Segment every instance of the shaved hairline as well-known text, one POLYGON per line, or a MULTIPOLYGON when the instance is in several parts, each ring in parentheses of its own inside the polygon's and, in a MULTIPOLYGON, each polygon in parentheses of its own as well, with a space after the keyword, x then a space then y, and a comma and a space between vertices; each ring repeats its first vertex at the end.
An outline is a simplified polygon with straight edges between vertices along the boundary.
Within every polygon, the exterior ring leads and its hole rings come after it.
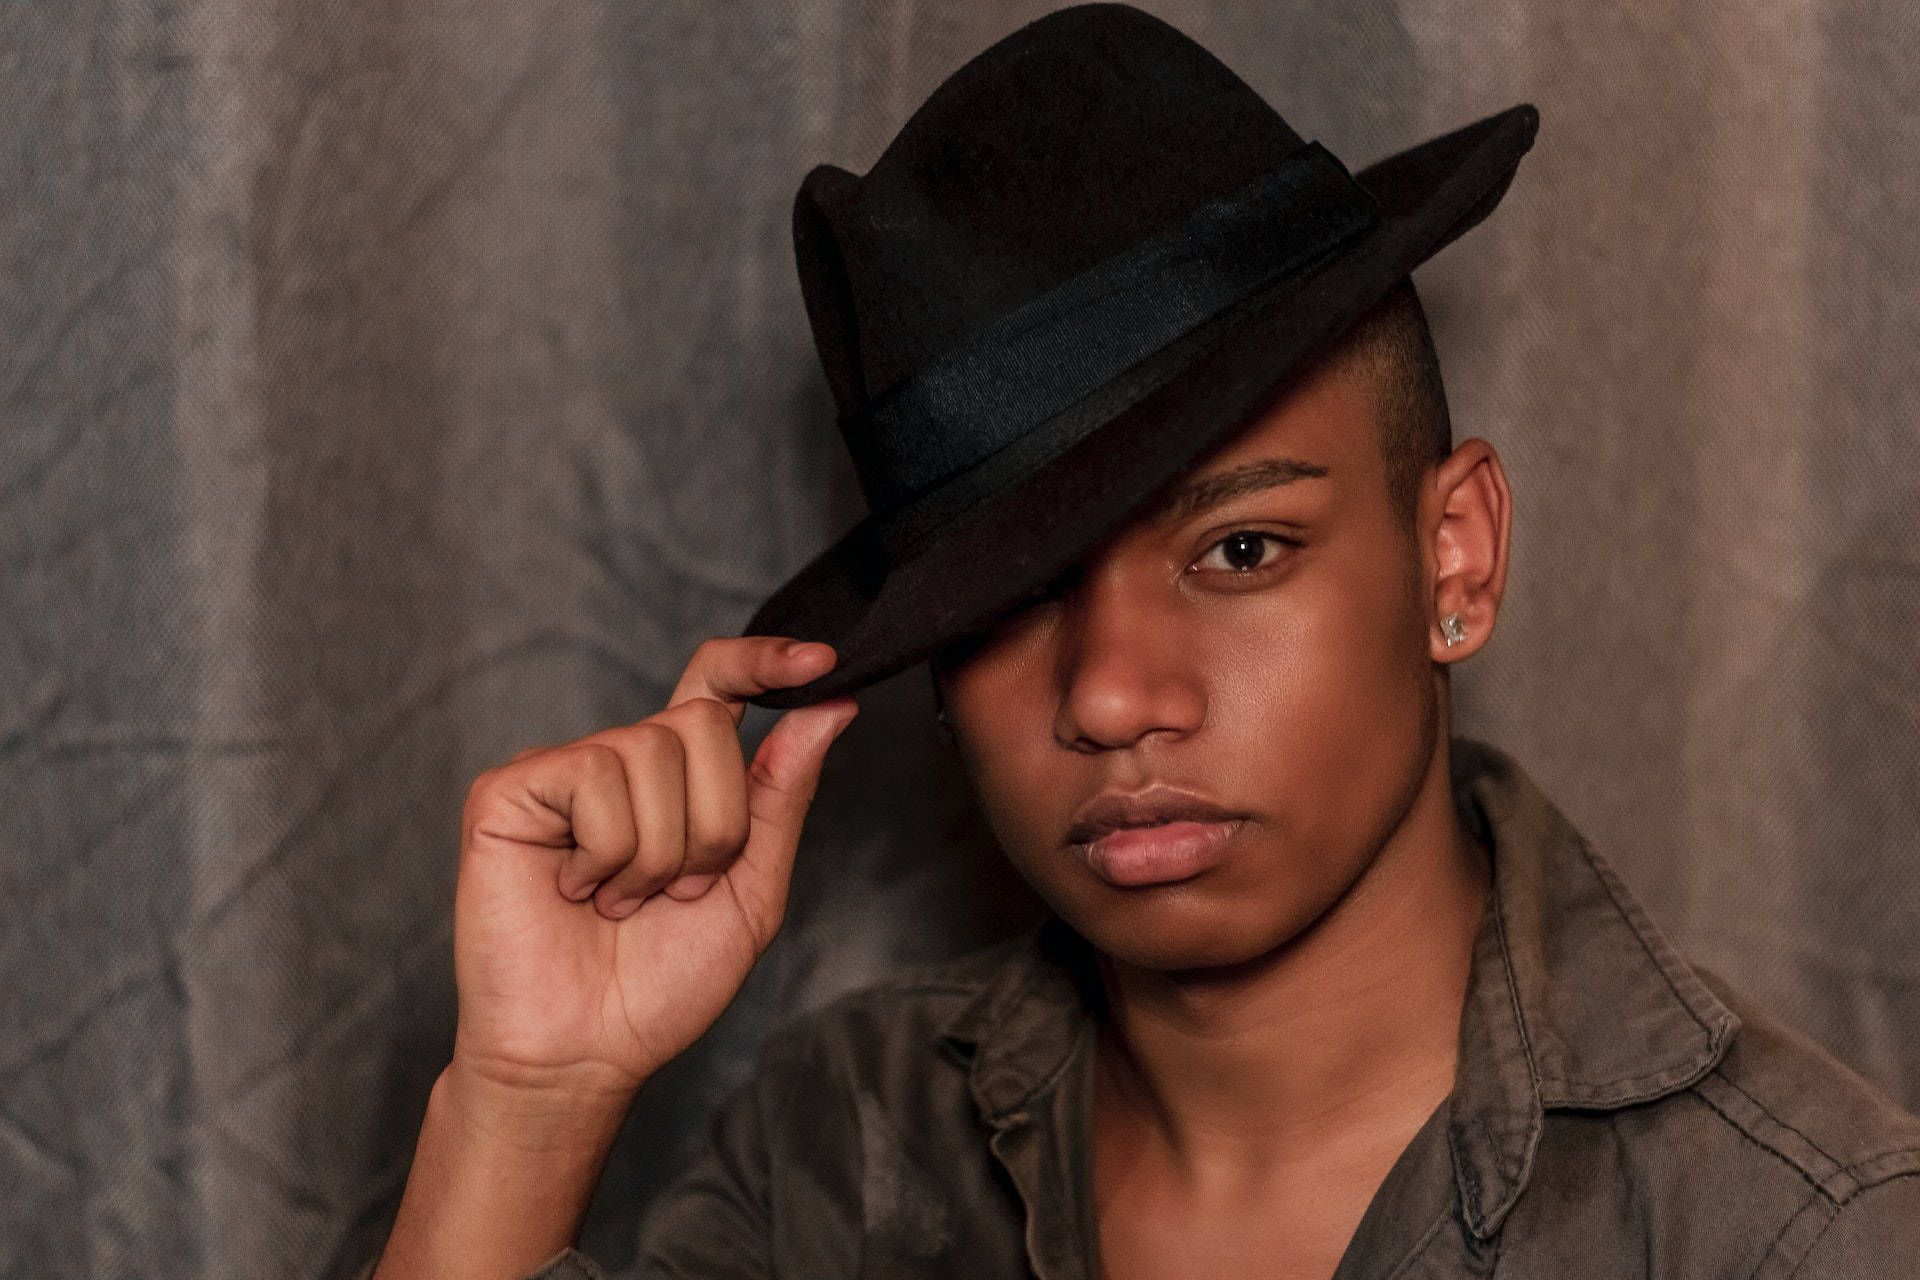
POLYGON ((1370 389, 1376 414, 1389 498, 1396 513, 1411 532, 1417 515, 1420 482, 1427 469, 1445 459, 1452 451, 1451 421, 1438 358, 1425 312, 1410 277, 1402 279, 1360 318, 1325 358, 1358 376, 1370 389))

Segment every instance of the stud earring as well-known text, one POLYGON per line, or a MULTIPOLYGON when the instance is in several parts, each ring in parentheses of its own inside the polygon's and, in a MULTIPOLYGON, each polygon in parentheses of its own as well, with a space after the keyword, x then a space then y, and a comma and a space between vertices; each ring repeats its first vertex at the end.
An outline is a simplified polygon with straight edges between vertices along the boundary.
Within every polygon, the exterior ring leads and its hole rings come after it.
POLYGON ((1440 626, 1446 646, 1450 647, 1466 639, 1466 630, 1458 613, 1451 613, 1440 619, 1440 626))

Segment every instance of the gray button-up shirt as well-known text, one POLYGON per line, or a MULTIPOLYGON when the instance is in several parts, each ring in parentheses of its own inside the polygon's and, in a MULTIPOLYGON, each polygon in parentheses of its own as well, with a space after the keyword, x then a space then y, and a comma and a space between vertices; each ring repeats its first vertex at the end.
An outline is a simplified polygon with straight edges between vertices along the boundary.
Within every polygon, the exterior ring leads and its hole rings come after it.
MULTIPOLYGON (((1369 1205, 1335 1279, 1441 1277, 1920 1278, 1920 1122, 1826 1054, 1679 958, 1608 868, 1509 757, 1456 739, 1455 801, 1494 855, 1494 891, 1473 954, 1454 1089, 1401 1155, 1369 1205)), ((648 1212, 638 1271, 674 1277, 1096 1277, 1100 1271, 1089 1189, 1095 981, 1087 945, 1056 921, 1035 937, 847 997, 771 1037, 755 1077, 718 1115, 710 1145, 648 1212)), ((569 1250, 541 1273, 543 1280, 599 1275, 591 1261, 569 1250)))

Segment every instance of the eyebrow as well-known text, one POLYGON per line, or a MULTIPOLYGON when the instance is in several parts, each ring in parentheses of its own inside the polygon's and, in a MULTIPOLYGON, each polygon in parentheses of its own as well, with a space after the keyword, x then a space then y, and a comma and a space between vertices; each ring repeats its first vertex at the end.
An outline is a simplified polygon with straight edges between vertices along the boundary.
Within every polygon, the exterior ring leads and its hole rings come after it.
POLYGON ((1232 499, 1305 479, 1324 478, 1329 474, 1325 467, 1296 459, 1275 458, 1255 461, 1190 481, 1172 491, 1160 505, 1163 518, 1187 520, 1232 499))

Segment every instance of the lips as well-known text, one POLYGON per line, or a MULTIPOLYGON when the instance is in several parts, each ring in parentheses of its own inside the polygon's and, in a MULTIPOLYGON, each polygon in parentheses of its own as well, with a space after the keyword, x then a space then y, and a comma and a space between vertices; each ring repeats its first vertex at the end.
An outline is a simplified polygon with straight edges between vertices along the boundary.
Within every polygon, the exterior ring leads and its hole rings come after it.
POLYGON ((1131 888, 1181 882, 1212 868, 1224 857, 1225 848, 1248 815, 1231 811, 1174 788, 1160 786, 1133 793, 1107 792, 1093 798, 1076 813, 1065 840, 1077 849, 1094 875, 1117 887, 1131 888))

